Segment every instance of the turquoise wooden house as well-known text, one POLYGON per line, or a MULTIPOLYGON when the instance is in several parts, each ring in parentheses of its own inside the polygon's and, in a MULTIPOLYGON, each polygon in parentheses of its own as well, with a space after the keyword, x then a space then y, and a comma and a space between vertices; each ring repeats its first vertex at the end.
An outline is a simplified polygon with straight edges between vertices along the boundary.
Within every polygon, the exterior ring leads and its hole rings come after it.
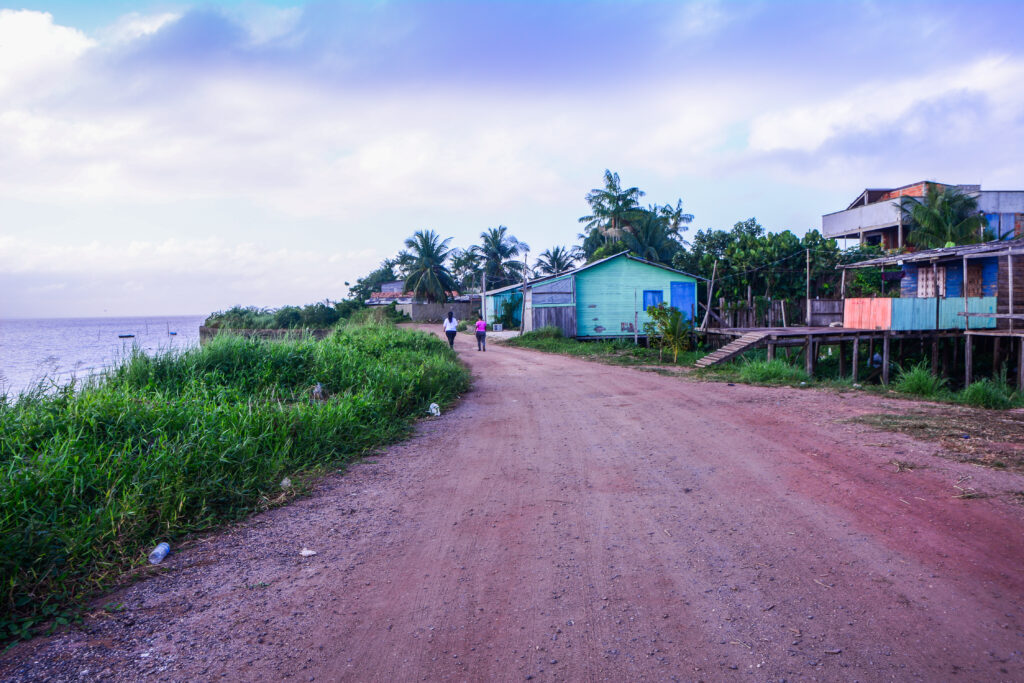
MULTIPOLYGON (((624 252, 557 275, 533 280, 526 284, 525 300, 525 332, 550 325, 561 329, 564 336, 585 339, 632 338, 636 335, 642 336, 644 324, 650 320, 646 312, 649 307, 664 303, 679 309, 688 321, 697 317, 696 277, 624 252)), ((486 296, 488 320, 494 320, 493 314, 510 298, 522 297, 523 285, 515 285, 498 290, 489 291, 486 296)))

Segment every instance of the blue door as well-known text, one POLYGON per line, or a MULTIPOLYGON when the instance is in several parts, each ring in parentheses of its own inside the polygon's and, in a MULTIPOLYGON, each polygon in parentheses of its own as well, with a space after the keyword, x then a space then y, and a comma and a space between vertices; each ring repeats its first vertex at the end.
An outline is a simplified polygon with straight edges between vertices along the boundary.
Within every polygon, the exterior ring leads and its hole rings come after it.
POLYGON ((685 320, 693 320, 696 315, 696 282, 671 282, 670 285, 671 306, 681 311, 685 320))

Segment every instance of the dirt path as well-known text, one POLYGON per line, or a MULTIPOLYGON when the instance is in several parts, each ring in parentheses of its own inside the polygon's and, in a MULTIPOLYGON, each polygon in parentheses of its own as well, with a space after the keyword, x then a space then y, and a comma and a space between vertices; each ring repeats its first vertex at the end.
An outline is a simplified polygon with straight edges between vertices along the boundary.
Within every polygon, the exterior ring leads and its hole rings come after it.
POLYGON ((456 343, 476 376, 475 388, 455 410, 421 425, 415 438, 324 483, 313 496, 263 515, 169 557, 166 572, 113 596, 125 609, 89 619, 86 629, 21 645, 2 656, 0 678, 84 680, 111 677, 121 680, 368 680, 1024 680, 1024 544, 1024 509, 1004 492, 1024 489, 1024 476, 936 459, 934 445, 836 420, 885 407, 906 411, 909 402, 886 402, 869 396, 703 383, 509 348, 474 352, 468 335, 456 343), (968 474, 972 485, 992 498, 954 499, 956 481, 968 474), (895 458, 927 467, 897 474, 888 462, 895 458), (300 558, 303 546, 318 551, 316 557, 300 558))

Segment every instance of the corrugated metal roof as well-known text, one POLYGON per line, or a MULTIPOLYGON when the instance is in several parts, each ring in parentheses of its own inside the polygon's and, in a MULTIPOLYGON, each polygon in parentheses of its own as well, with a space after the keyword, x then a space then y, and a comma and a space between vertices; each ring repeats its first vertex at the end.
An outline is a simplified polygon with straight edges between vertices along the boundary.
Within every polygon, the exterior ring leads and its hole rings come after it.
POLYGON ((838 265, 836 269, 848 269, 881 266, 915 262, 961 258, 967 256, 992 252, 994 256, 1003 252, 1024 253, 1024 238, 1010 240, 1001 240, 969 245, 965 245, 927 250, 882 257, 851 264, 838 265))

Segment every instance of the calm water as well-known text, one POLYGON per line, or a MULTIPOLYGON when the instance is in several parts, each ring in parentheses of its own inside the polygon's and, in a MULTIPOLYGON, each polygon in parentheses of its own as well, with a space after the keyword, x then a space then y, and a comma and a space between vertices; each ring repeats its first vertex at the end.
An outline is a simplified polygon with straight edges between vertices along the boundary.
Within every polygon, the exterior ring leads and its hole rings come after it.
POLYGON ((0 320, 0 392, 14 395, 45 378, 64 385, 73 377, 83 378, 114 365, 136 346, 150 354, 159 350, 187 348, 198 344, 199 328, 205 316, 10 320, 0 320), (130 335, 135 338, 120 339, 118 335, 130 335))

